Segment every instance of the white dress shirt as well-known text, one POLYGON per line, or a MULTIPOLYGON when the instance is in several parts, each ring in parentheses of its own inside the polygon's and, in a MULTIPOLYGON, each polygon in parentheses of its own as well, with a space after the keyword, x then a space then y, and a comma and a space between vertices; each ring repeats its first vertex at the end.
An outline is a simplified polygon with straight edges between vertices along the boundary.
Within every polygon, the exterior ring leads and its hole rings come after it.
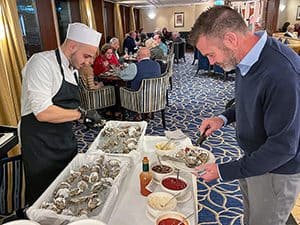
MULTIPOLYGON (((46 109, 53 104, 52 99, 58 92, 62 84, 62 79, 63 79, 59 65, 56 59, 55 51, 54 50, 50 51, 47 51, 35 54, 31 57, 25 66, 22 71, 22 86, 21 109, 21 116, 27 115, 33 112, 35 116, 46 109)), ((73 74, 77 70, 73 70, 69 68, 69 61, 60 49, 59 50, 62 62, 62 66, 64 71, 65 79, 68 82, 77 85, 77 83, 73 74)))

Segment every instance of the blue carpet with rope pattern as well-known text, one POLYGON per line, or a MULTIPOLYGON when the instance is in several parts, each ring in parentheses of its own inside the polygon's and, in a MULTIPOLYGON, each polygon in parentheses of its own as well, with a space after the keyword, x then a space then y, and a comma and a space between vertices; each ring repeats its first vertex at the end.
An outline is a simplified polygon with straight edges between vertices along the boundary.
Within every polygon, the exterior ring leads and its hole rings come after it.
MULTIPOLYGON (((234 90, 234 85, 232 81, 224 81, 217 77, 211 77, 200 74, 195 76, 197 66, 191 66, 193 54, 186 53, 186 63, 182 62, 174 64, 173 75, 173 89, 169 93, 169 105, 166 109, 166 119, 167 129, 171 130, 180 129, 191 138, 192 142, 195 143, 198 136, 198 127, 202 119, 217 115, 223 111, 226 103, 233 98, 234 90)), ((200 206, 198 211, 200 225, 215 225, 219 224, 230 225, 238 225, 242 224, 243 214, 242 198, 237 181, 227 182, 223 182, 217 181, 209 183, 202 182, 198 179, 198 201, 200 206)), ((203 147, 213 152, 218 162, 226 162, 241 157, 242 152, 238 147, 235 138, 235 129, 231 126, 227 126, 216 132, 203 143, 203 147)), ((84 125, 78 123, 74 127, 75 133, 78 139, 79 151, 85 151, 98 133, 92 130, 86 130, 84 125)), ((149 122, 146 135, 164 135, 164 130, 161 123, 161 115, 158 111, 155 115, 154 119, 149 122)))

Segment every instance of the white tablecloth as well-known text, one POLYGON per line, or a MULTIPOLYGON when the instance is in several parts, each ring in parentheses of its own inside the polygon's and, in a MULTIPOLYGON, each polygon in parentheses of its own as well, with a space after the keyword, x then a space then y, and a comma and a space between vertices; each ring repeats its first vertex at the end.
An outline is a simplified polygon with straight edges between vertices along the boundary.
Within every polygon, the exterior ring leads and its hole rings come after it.
MULTIPOLYGON (((109 221, 108 225, 115 225, 119 224, 126 225, 137 225, 141 224, 146 225, 151 225, 155 224, 154 220, 150 220, 146 213, 146 202, 147 198, 141 195, 140 192, 139 175, 142 169, 142 163, 140 159, 140 163, 135 164, 130 172, 123 185, 113 212, 109 221)), ((180 212, 187 216, 194 212, 195 212, 194 217, 189 219, 190 225, 194 225, 198 224, 197 195, 197 188, 196 177, 191 174, 185 173, 181 175, 189 181, 190 187, 190 193, 192 196, 189 200, 183 203, 179 203, 175 209, 175 210, 180 212)), ((141 159, 145 156, 149 157, 150 163, 156 161, 154 152, 149 149, 144 149, 148 152, 142 151, 141 159)), ((145 136, 144 141, 144 148, 149 147, 153 141, 154 136, 145 136)), ((159 184, 154 191, 161 191, 159 184)), ((183 141, 188 143, 191 141, 187 138, 183 141)))

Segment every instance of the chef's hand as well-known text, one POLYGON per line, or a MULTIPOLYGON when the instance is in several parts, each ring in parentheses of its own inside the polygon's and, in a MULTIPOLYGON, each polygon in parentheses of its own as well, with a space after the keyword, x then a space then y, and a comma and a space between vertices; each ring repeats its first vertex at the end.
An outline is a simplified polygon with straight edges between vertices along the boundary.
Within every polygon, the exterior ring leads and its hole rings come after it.
POLYGON ((204 181, 209 182, 211 181, 219 178, 218 165, 214 163, 207 163, 209 164, 202 165, 195 167, 195 171, 192 173, 195 175, 199 178, 202 178, 204 181))
POLYGON ((206 137, 210 136, 213 132, 219 129, 224 125, 224 121, 221 118, 217 117, 214 117, 210 118, 203 120, 199 128, 199 130, 202 135, 204 132, 206 137))

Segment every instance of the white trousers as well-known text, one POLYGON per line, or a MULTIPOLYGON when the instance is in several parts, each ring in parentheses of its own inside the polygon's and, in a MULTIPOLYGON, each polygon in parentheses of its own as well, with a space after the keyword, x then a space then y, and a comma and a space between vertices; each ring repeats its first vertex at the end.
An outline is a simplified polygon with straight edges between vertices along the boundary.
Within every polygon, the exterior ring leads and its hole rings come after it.
POLYGON ((244 225, 285 225, 291 211, 298 196, 300 189, 300 174, 287 175, 267 173, 269 174, 242 179, 239 180, 240 186, 241 191, 243 196, 244 214, 244 225))

